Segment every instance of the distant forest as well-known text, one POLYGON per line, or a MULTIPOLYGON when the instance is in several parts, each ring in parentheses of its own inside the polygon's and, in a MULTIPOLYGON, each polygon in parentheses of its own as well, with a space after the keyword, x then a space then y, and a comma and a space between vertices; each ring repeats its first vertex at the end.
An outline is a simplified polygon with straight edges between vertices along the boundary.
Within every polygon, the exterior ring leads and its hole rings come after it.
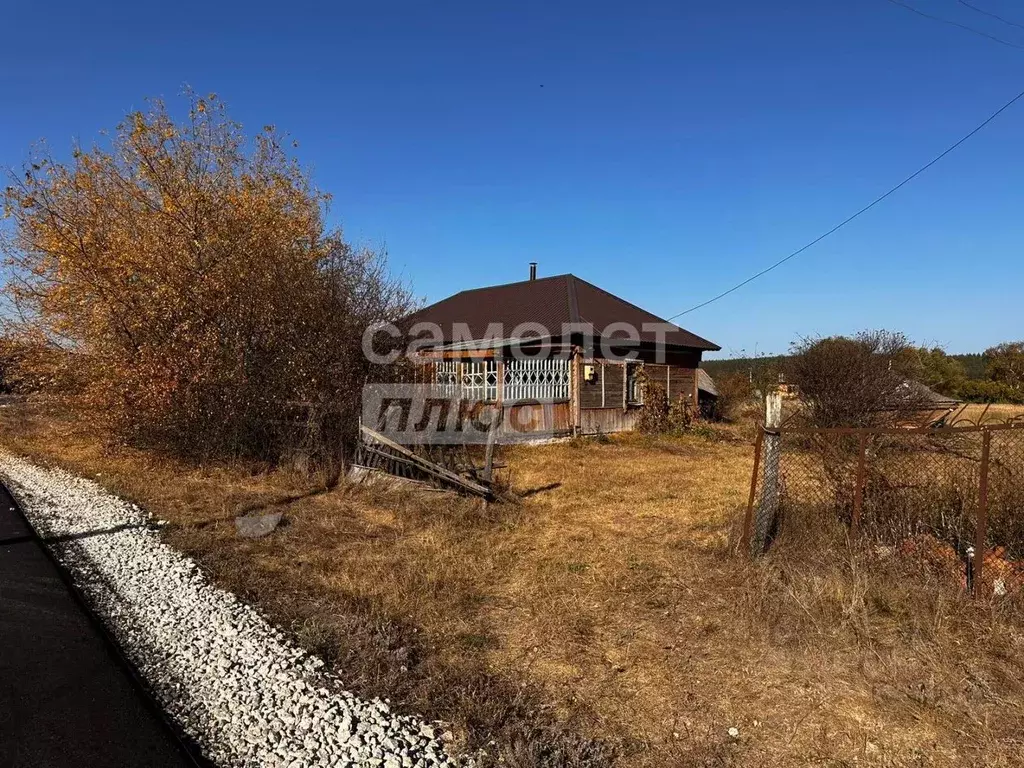
MULTIPOLYGON (((785 355, 767 356, 755 358, 742 358, 702 361, 701 365, 712 377, 723 376, 739 371, 746 372, 754 368, 764 366, 781 367, 789 357, 785 355)), ((963 365, 969 380, 986 380, 986 365, 985 356, 981 353, 948 355, 948 357, 958 361, 963 365)))

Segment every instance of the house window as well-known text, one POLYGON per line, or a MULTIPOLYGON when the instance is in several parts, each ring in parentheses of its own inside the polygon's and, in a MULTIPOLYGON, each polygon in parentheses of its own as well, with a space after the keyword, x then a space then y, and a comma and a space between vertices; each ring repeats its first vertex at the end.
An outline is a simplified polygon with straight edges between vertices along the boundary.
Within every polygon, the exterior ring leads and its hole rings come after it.
POLYGON ((643 405, 643 390, 642 383, 638 377, 640 366, 635 363, 626 363, 626 400, 628 405, 643 405))

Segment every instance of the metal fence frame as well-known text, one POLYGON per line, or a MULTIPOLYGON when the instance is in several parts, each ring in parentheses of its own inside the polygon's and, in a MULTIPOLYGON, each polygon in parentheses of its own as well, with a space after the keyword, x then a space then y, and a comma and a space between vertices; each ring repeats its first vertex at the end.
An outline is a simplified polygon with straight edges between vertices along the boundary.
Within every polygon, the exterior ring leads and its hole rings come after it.
POLYGON ((861 534, 861 518, 865 490, 868 442, 871 438, 882 436, 936 436, 960 434, 981 434, 981 441, 977 510, 973 552, 977 555, 971 559, 970 579, 975 597, 981 597, 983 571, 986 549, 989 506, 989 469, 992 437, 994 433, 1017 431, 1024 433, 1024 420, 1015 420, 1004 423, 960 426, 860 428, 829 428, 770 426, 759 428, 754 447, 754 464, 744 520, 741 547, 755 557, 764 554, 768 545, 768 534, 778 513, 779 495, 778 487, 772 488, 770 483, 761 481, 760 505, 758 499, 759 480, 770 476, 780 483, 781 444, 785 436, 849 436, 859 438, 854 477, 853 506, 850 521, 850 538, 855 539, 861 534))

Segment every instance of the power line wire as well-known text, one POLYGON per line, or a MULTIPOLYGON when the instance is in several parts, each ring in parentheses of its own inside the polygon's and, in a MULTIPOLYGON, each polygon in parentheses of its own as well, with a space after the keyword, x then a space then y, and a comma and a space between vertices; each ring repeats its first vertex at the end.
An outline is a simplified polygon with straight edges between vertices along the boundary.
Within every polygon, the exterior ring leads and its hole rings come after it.
POLYGON ((669 321, 695 311, 721 299, 779 267, 812 247, 862 215, 880 203, 930 168, 970 139, 1018 101, 1024 97, 1024 89, 968 133, 920 168, 847 218, 813 240, 768 267, 712 298, 668 318, 669 321))
POLYGON ((1001 44, 1012 48, 1024 50, 1024 45, 1018 44, 1001 38, 986 32, 953 20, 929 14, 913 6, 898 0, 887 0, 891 3, 925 18, 941 23, 956 27, 986 38, 1001 44))
POLYGON ((1001 16, 974 5, 964 0, 957 0, 960 4, 983 15, 996 19, 1008 25, 1023 29, 1024 29, 1024 25, 1005 18, 1001 16))

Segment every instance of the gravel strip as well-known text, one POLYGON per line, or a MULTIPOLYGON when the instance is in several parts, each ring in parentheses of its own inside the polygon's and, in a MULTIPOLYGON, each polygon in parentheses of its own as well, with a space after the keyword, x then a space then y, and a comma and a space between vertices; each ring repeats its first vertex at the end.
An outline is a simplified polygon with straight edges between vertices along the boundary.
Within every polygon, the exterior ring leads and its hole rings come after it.
POLYGON ((142 509, 111 494, 93 482, 57 469, 44 468, 0 451, 0 472, 29 519, 67 569, 165 709, 218 766, 379 766, 389 768, 473 765, 468 758, 451 758, 446 749, 442 725, 392 713, 384 700, 363 700, 343 690, 339 681, 324 670, 324 661, 298 648, 254 610, 227 592, 211 585, 194 562, 161 542, 150 518, 142 509))

